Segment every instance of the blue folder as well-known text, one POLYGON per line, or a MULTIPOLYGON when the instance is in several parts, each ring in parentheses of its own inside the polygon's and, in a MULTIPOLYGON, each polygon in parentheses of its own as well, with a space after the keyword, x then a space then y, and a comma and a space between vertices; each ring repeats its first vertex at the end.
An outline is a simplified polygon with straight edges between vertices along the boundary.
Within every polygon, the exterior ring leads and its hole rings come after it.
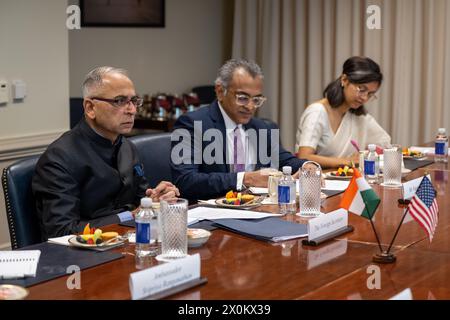
POLYGON ((414 170, 418 168, 431 164, 435 162, 431 160, 420 160, 407 158, 403 160, 404 162, 405 168, 406 168, 413 171, 414 170))
POLYGON ((283 241, 307 236, 307 225, 286 221, 276 217, 275 218, 269 217, 271 218, 257 219, 221 219, 213 220, 216 225, 221 228, 246 236, 260 240, 275 242, 283 241))

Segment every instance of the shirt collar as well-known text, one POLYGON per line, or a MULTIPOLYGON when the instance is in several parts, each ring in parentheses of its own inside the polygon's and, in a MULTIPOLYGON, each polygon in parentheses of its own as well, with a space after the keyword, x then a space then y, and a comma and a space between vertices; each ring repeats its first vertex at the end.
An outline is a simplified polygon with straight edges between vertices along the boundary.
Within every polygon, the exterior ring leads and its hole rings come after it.
POLYGON ((122 141, 122 135, 119 135, 115 142, 113 143, 108 139, 104 137, 97 131, 89 125, 85 119, 82 119, 82 130, 90 137, 95 141, 101 144, 102 145, 111 147, 115 147, 120 145, 122 141))
POLYGON ((236 124, 228 115, 221 105, 221 104, 218 100, 218 105, 223 117, 225 125, 226 130, 234 130, 238 125, 239 129, 243 129, 242 124, 236 124))

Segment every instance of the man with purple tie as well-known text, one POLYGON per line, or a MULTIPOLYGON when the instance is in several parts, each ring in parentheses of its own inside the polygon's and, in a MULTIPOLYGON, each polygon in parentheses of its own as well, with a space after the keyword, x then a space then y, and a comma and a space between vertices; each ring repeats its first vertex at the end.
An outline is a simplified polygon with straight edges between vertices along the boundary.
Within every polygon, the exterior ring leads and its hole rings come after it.
POLYGON ((280 169, 284 166, 292 166, 292 172, 297 172, 305 160, 297 158, 280 145, 278 128, 260 119, 254 117, 256 110, 263 105, 266 99, 263 95, 263 75, 259 66, 251 61, 240 59, 227 61, 220 69, 215 84, 217 100, 210 105, 193 112, 186 113, 178 119, 174 126, 172 142, 171 167, 175 185, 179 188, 182 196, 191 200, 206 199, 222 196, 229 190, 241 190, 246 187, 267 187, 268 175, 262 173, 261 168, 271 168, 280 169))

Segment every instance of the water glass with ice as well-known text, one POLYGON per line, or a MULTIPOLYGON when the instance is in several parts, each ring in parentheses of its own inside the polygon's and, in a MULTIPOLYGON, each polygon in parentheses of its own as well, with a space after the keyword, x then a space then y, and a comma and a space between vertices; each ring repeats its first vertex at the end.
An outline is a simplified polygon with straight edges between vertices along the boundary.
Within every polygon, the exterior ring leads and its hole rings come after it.
POLYGON ((159 217, 161 230, 161 255, 155 257, 159 260, 164 261, 169 261, 186 257, 188 245, 187 232, 188 201, 188 200, 179 198, 179 199, 164 201, 163 199, 160 203, 161 208, 159 217))
POLYGON ((320 197, 321 193, 321 187, 322 171, 321 166, 317 163, 313 161, 306 161, 302 166, 300 170, 299 183, 299 200, 300 210, 299 215, 312 217, 320 215, 321 199, 320 197))
POLYGON ((391 145, 391 146, 384 148, 383 153, 383 181, 382 186, 391 187, 401 187, 402 168, 402 164, 403 158, 401 145, 395 144, 391 145))

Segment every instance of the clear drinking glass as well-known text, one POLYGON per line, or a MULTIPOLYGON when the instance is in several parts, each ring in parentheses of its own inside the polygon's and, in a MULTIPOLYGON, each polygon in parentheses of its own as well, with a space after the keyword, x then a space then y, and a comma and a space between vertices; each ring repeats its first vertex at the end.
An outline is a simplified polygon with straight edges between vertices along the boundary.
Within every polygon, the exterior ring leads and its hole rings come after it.
POLYGON ((177 199, 175 200, 165 201, 163 200, 160 202, 161 206, 160 216, 161 234, 161 254, 156 257, 157 260, 168 261, 186 257, 188 251, 187 226, 188 204, 188 200, 184 199, 177 199))
POLYGON ((271 203, 276 204, 278 203, 278 185, 281 174, 272 174, 274 175, 269 175, 268 182, 268 191, 271 203))
POLYGON ((385 148, 383 151, 383 181, 382 186, 393 187, 401 187, 402 167, 403 156, 402 153, 402 148, 399 144, 394 144, 385 148))
POLYGON ((300 211, 298 215, 312 217, 320 215, 321 199, 320 200, 321 190, 321 185, 322 171, 321 166, 317 163, 313 161, 306 161, 302 166, 300 170, 299 183, 299 199, 300 211))

